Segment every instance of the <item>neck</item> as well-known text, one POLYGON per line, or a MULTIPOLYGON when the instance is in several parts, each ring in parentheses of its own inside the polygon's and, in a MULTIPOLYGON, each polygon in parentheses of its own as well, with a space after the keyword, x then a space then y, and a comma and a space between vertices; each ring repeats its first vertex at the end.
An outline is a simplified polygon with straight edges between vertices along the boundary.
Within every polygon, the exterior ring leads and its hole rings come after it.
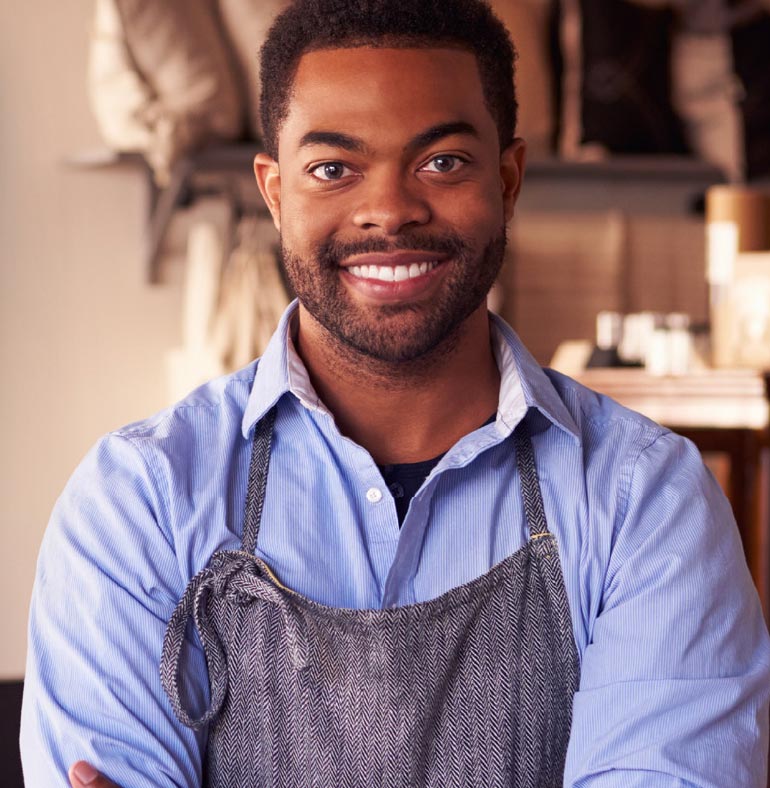
POLYGON ((446 451, 462 437, 480 426, 496 411, 499 397, 500 376, 491 347, 489 323, 486 307, 482 305, 459 328, 428 356, 409 362, 389 363, 358 354, 334 338, 300 306, 297 350, 307 369, 316 392, 333 415, 341 432, 368 450, 378 464, 408 463, 430 459, 446 451))

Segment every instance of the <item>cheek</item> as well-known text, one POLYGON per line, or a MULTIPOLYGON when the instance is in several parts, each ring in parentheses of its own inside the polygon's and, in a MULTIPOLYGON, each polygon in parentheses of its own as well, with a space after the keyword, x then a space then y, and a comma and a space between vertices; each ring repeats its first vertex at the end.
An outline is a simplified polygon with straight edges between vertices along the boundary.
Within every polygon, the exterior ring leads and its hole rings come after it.
POLYGON ((503 202, 501 193, 490 186, 486 188, 476 188, 464 194, 455 194, 449 199, 436 206, 434 217, 437 222, 452 227, 460 234, 466 237, 484 239, 497 234, 505 220, 503 202))
POLYGON ((327 207, 317 201, 304 200, 295 196, 281 203, 281 235, 283 244, 289 249, 305 252, 314 248, 334 234, 337 230, 337 221, 335 215, 329 211, 327 207))

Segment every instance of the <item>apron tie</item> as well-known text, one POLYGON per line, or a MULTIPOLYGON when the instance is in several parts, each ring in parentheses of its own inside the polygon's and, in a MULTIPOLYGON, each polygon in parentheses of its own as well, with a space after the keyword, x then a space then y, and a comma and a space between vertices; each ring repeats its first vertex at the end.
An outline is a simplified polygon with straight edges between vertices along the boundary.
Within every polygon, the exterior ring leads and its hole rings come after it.
POLYGON ((227 655, 214 623, 216 600, 224 598, 241 606, 247 606, 256 601, 277 605, 283 620, 290 657, 295 670, 303 670, 308 664, 308 645, 302 616, 289 602, 288 593, 277 581, 267 565, 254 555, 241 551, 219 551, 213 556, 209 566, 199 572, 189 583, 168 624, 163 645, 160 675, 162 685, 180 722, 185 726, 197 729, 205 725, 218 716, 226 698, 228 687, 227 655), (210 704, 199 718, 194 718, 185 707, 181 689, 182 653, 187 626, 191 618, 199 635, 207 665, 210 687, 210 704))

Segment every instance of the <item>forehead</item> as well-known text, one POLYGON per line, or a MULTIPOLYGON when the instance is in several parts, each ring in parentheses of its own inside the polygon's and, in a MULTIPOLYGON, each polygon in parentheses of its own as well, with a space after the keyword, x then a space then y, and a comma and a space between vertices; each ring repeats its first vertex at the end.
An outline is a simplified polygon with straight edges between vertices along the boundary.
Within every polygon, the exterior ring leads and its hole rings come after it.
POLYGON ((408 135, 433 125, 450 121, 465 121, 475 126, 482 134, 496 136, 496 127, 484 100, 483 89, 475 56, 466 50, 447 48, 387 48, 357 47, 342 49, 320 50, 307 53, 300 60, 295 77, 287 115, 279 136, 280 145, 299 138, 310 130, 342 131, 364 137, 377 133, 383 139, 390 133, 408 135))

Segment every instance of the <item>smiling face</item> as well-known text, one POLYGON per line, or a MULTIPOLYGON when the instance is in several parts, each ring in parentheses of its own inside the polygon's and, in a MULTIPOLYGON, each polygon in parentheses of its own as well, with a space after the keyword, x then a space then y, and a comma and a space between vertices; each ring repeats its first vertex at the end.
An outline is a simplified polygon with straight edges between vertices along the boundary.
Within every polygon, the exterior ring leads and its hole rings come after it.
POLYGON ((523 145, 517 141, 500 156, 497 128, 485 102, 474 55, 459 49, 359 48, 311 51, 301 58, 295 78, 289 111, 278 135, 278 164, 261 155, 255 164, 258 181, 281 233, 282 254, 286 272, 299 298, 302 340, 334 342, 365 356, 392 363, 417 359, 451 343, 467 320, 486 320, 485 297, 500 267, 505 244, 505 225, 512 213, 523 163, 523 145))

